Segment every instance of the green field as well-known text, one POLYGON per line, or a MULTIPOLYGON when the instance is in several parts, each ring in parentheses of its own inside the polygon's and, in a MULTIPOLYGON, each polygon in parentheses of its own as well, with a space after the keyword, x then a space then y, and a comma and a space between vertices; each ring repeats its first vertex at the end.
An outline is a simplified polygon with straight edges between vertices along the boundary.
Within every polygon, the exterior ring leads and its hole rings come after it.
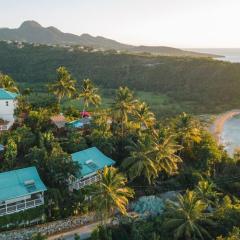
MULTIPOLYGON (((179 103, 175 100, 165 95, 158 93, 146 92, 140 91, 136 91, 135 96, 141 100, 146 102, 150 107, 152 111, 156 114, 158 118, 169 116, 173 116, 174 115, 184 111, 187 112, 193 112, 193 104, 189 102, 190 103, 184 102, 179 103)), ((29 97, 30 102, 38 106, 46 106, 50 102, 54 101, 54 97, 51 95, 43 91, 41 91, 32 93, 29 97)), ((110 107, 114 99, 115 90, 111 89, 103 89, 100 91, 102 98, 102 102, 101 107, 106 108, 110 107)), ((77 99, 69 100, 71 99, 64 99, 62 102, 62 109, 63 111, 70 107, 73 107, 79 110, 83 110, 83 105, 81 100, 77 99)), ((91 107, 88 109, 92 110, 91 107)))

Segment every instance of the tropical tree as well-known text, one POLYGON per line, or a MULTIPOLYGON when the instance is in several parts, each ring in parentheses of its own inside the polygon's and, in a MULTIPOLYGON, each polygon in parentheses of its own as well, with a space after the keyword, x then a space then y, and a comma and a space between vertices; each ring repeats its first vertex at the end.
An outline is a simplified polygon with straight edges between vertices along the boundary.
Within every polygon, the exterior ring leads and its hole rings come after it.
POLYGON ((75 85, 76 81, 73 79, 71 75, 65 67, 60 67, 56 70, 57 72, 57 81, 49 86, 49 90, 57 97, 58 104, 60 104, 62 98, 66 97, 65 96, 69 97, 69 98, 74 96, 76 94, 76 90, 75 85))
POLYGON ((97 147, 107 155, 113 155, 115 152, 115 146, 114 148, 115 141, 114 137, 112 133, 111 124, 111 119, 109 115, 109 111, 105 110, 101 110, 94 114, 91 125, 92 126, 92 130, 90 136, 89 134, 89 139, 93 145, 97 147))
POLYGON ((137 177, 142 176, 147 179, 149 184, 153 183, 153 182, 158 176, 160 172, 164 172, 169 175, 173 175, 177 172, 179 163, 183 160, 177 155, 177 151, 181 150, 181 146, 175 144, 172 136, 164 138, 160 137, 158 131, 153 131, 152 135, 146 134, 139 136, 139 138, 137 141, 131 140, 130 145, 125 148, 130 152, 130 156, 125 159, 122 164, 123 169, 127 171, 128 175, 131 180, 135 179, 137 177))
POLYGON ((14 168, 12 167, 14 166, 17 155, 17 145, 14 140, 13 138, 9 138, 7 142, 5 151, 4 155, 4 159, 5 159, 7 163, 10 168, 14 168))
POLYGON ((169 175, 172 175, 178 172, 178 166, 182 161, 182 160, 177 154, 178 151, 182 149, 182 146, 175 144, 174 140, 174 136, 168 136, 164 137, 160 136, 160 132, 158 131, 153 131, 153 136, 152 134, 153 140, 153 153, 154 153, 157 164, 158 170, 159 172, 163 171, 169 175))
POLYGON ((178 135, 178 138, 180 142, 180 144, 186 148, 190 148, 191 147, 193 143, 199 143, 201 140, 201 133, 199 124, 191 115, 184 113, 183 113, 177 117, 175 121, 175 129, 178 135))
POLYGON ((88 109, 89 104, 92 104, 96 106, 100 104, 101 102, 101 98, 99 94, 98 93, 98 88, 95 87, 90 79, 84 79, 82 85, 81 90, 79 96, 79 97, 83 99, 83 111, 85 111, 87 107, 88 109))
POLYGON ((206 210, 208 205, 198 198, 197 194, 193 191, 188 191, 183 195, 178 195, 178 202, 170 202, 167 206, 166 213, 166 217, 163 226, 164 229, 168 231, 172 231, 174 239, 187 239, 185 240, 199 239, 203 240, 208 239, 212 239, 205 227, 207 225, 213 225, 213 223, 210 219, 210 214, 206 210))
POLYGON ((158 174, 158 168, 156 160, 153 154, 153 143, 151 139, 151 136, 147 135, 145 135, 138 139, 137 142, 131 141, 129 146, 125 148, 130 152, 130 156, 126 158, 123 162, 121 166, 126 171, 127 171, 129 179, 132 180, 136 178, 137 177, 142 176, 147 180, 149 184, 153 182, 153 180, 157 178, 158 174))
POLYGON ((117 169, 113 167, 105 167, 102 173, 98 173, 101 179, 100 182, 90 187, 90 193, 92 196, 93 203, 95 204, 98 211, 103 216, 105 220, 112 214, 113 214, 114 210, 118 210, 121 214, 126 215, 128 210, 126 209, 128 204, 129 198, 133 198, 134 192, 130 187, 126 187, 127 179, 120 173, 119 173, 117 169))
POLYGON ((133 112, 133 117, 134 123, 138 125, 138 129, 147 129, 153 127, 156 121, 154 114, 149 110, 149 106, 144 102, 136 104, 136 106, 133 112))
POLYGON ((113 116, 113 120, 115 123, 119 123, 121 127, 121 131, 123 137, 124 134, 126 124, 127 125, 129 117, 129 114, 133 112, 132 111, 136 102, 133 97, 133 93, 126 87, 121 87, 117 90, 115 99, 112 105, 113 116))
POLYGON ((215 240, 239 240, 240 238, 240 228, 238 227, 234 227, 232 231, 229 233, 227 237, 220 236, 216 238, 218 239, 215 240))
POLYGON ((215 190, 216 188, 214 184, 208 181, 204 180, 201 181, 200 180, 196 188, 196 192, 201 200, 202 200, 209 205, 213 205, 212 206, 216 205, 216 200, 217 202, 218 198, 221 194, 219 193, 215 190))
POLYGON ((11 92, 18 93, 19 93, 19 91, 18 87, 17 87, 15 82, 10 76, 6 75, 5 75, 0 72, 0 88, 3 88, 11 92))
POLYGON ((222 235, 221 234, 225 235, 232 230, 233 226, 235 226, 239 227, 240 219, 240 201, 239 199, 235 197, 231 198, 231 197, 227 195, 222 198, 220 203, 219 203, 215 209, 214 214, 214 219, 217 224, 217 227, 216 232, 218 232, 218 235, 222 235))

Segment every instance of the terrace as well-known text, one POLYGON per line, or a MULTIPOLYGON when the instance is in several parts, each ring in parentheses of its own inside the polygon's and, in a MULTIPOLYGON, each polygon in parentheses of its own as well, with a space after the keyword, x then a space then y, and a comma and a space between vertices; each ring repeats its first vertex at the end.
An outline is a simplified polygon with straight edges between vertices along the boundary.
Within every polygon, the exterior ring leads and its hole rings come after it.
POLYGON ((46 191, 46 187, 42 182, 35 167, 29 167, 27 168, 19 169, 11 171, 0 173, 0 216, 11 214, 22 211, 39 206, 44 204, 44 192, 46 191))
POLYGON ((10 127, 11 126, 10 122, 2 120, 1 118, 0 120, 0 131, 7 131, 10 127))
POLYGON ((80 179, 77 180, 73 183, 72 188, 78 190, 84 188, 86 186, 90 185, 99 181, 100 179, 100 175, 96 174, 93 175, 86 178, 80 179))
POLYGON ((30 196, 29 195, 29 199, 26 199, 20 200, 16 202, 4 203, 0 204, 0 216, 11 214, 25 210, 39 206, 40 206, 44 204, 44 198, 43 194, 39 193, 41 194, 34 194, 30 196))
POLYGON ((78 178, 74 178, 70 183, 70 187, 69 185, 70 190, 76 189, 77 190, 81 189, 88 185, 90 185, 100 180, 100 176, 98 172, 103 170, 105 166, 111 166, 115 164, 115 161, 110 158, 106 156, 99 150, 95 147, 93 147, 72 154, 72 157, 73 161, 78 163, 81 167, 80 173, 78 178))

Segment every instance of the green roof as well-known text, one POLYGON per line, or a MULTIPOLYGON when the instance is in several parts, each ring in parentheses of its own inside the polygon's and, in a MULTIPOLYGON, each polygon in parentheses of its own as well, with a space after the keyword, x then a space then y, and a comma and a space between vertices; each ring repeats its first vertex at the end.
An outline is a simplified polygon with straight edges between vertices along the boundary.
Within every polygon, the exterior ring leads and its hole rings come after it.
POLYGON ((85 150, 74 153, 71 155, 73 160, 74 161, 79 163, 81 167, 80 173, 81 177, 83 177, 87 175, 95 172, 102 169, 106 166, 110 166, 115 164, 115 161, 110 158, 106 156, 99 150, 95 147, 93 147, 91 148, 85 149, 85 150))
POLYGON ((6 90, 2 88, 0 88, 0 100, 13 100, 19 95, 16 93, 14 93, 6 90))
POLYGON ((41 180, 35 167, 27 167, 29 168, 25 168, 6 172, 0 173, 0 201, 4 201, 21 197, 27 196, 27 195, 39 192, 45 191, 47 190, 45 186, 41 180))

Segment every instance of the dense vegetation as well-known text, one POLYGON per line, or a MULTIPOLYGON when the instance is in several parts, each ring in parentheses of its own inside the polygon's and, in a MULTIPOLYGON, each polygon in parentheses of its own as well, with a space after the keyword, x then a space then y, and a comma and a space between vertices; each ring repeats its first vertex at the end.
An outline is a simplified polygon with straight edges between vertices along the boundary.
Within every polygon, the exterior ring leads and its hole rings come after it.
MULTIPOLYGON (((216 142, 197 119, 190 115, 183 113, 174 117, 158 121, 147 104, 134 97, 133 92, 126 87, 120 87, 116 91, 110 108, 97 108, 102 103, 98 91, 90 79, 85 79, 79 86, 65 67, 59 67, 54 82, 48 86, 49 92, 52 96, 52 103, 44 107, 31 104, 28 100, 29 91, 25 89, 20 97, 17 112, 18 120, 11 130, 2 134, 0 138, 0 143, 6 146, 0 169, 2 171, 29 166, 36 166, 42 179, 48 188, 45 207, 46 221, 59 219, 92 211, 101 216, 102 224, 92 235, 92 240, 103 240, 138 239, 149 240, 164 239, 168 240, 199 239, 233 239, 239 236, 240 219, 239 180, 240 162, 239 151, 231 158, 216 142), (115 167, 105 168, 101 175, 100 182, 81 191, 69 191, 67 180, 81 172, 81 167, 73 162, 70 154, 94 145, 117 162, 115 167), (50 117, 59 113, 61 102, 65 99, 76 98, 83 102, 85 110, 92 104, 92 124, 81 131, 77 131, 70 128, 59 130, 51 123, 50 117), (138 197, 144 195, 157 195, 171 191, 176 195, 175 199, 167 198, 162 212, 158 215, 139 216, 135 218, 128 217, 128 207, 130 202, 137 201, 138 197), (118 224, 107 224, 107 219, 116 213, 127 218, 119 217, 118 224)), ((14 87, 15 83, 11 78, 0 74, 0 86, 9 89, 14 87)), ((72 107, 64 112, 65 116, 70 119, 79 118, 80 111, 72 107)))
POLYGON ((234 108, 238 108, 240 104, 239 96, 240 82, 240 65, 203 58, 159 57, 124 54, 118 54, 114 51, 96 52, 76 48, 65 48, 45 46, 44 45, 36 46, 26 44, 22 45, 16 44, 8 44, 4 42, 0 42, 0 71, 10 75, 22 86, 40 89, 46 83, 53 82, 55 78, 55 69, 59 66, 64 65, 71 71, 75 79, 78 79, 77 85, 80 85, 82 79, 87 78, 93 79, 98 86, 104 89, 115 89, 121 86, 127 86, 134 90, 138 90, 163 94, 167 100, 160 107, 168 104, 168 113, 175 113, 181 111, 188 111, 194 113, 207 113, 218 112, 234 108), (179 103, 183 105, 172 110, 174 105, 179 103))

